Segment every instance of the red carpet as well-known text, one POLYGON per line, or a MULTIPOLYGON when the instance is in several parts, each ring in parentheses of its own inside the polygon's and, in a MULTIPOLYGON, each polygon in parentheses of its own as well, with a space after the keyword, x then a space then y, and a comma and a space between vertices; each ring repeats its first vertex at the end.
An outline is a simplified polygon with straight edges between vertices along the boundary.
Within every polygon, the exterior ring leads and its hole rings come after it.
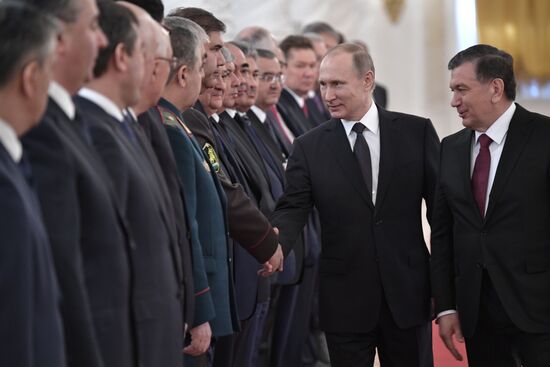
POLYGON ((459 343, 455 341, 455 345, 464 358, 464 361, 456 361, 452 355, 447 349, 439 336, 438 327, 434 322, 432 326, 433 336, 433 343, 434 363, 434 367, 468 367, 465 348, 464 344, 459 343))

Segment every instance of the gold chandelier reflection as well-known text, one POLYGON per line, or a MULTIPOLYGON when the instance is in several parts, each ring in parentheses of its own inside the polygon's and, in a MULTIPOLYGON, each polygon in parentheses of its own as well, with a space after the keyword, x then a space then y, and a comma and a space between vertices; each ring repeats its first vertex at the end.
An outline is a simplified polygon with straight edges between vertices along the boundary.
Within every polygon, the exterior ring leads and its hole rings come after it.
POLYGON ((405 2, 405 0, 384 0, 384 5, 387 13, 392 23, 396 23, 399 19, 403 10, 405 2))
POLYGON ((480 42, 493 45, 510 53, 514 58, 517 78, 521 80, 531 80, 535 79, 541 82, 550 81, 550 0, 476 0, 476 6, 479 37, 480 42))

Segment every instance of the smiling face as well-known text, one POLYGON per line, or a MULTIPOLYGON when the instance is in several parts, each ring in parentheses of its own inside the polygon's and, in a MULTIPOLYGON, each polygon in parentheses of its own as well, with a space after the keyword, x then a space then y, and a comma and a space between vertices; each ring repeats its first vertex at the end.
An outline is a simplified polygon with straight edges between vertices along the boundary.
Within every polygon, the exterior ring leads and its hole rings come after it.
POLYGON ((240 82, 235 73, 235 64, 232 62, 226 62, 226 68, 227 70, 225 76, 224 74, 224 79, 226 83, 226 91, 224 95, 223 107, 228 108, 234 108, 238 94, 238 90, 240 82))
POLYGON ((486 131, 491 124, 495 121, 493 98, 495 94, 494 86, 491 81, 481 82, 476 78, 476 67, 474 63, 470 62, 465 62, 451 71, 451 76, 450 87, 452 94, 451 106, 456 108, 464 126, 479 131, 486 131))
POLYGON ((330 53, 323 61, 320 70, 320 91, 332 117, 347 120, 359 120, 366 114, 372 103, 372 89, 374 82, 374 73, 370 70, 360 76, 353 65, 352 54, 345 52, 330 53))

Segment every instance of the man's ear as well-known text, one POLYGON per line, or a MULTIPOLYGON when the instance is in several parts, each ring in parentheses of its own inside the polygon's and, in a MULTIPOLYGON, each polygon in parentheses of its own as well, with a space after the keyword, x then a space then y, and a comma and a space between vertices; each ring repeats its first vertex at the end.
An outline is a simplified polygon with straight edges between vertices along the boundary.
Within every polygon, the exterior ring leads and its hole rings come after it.
POLYGON ((492 95, 491 100, 493 103, 497 103, 501 101, 504 95, 504 81, 500 78, 495 78, 489 83, 491 83, 492 95))
POLYGON ((374 72, 372 70, 368 70, 363 79, 365 87, 367 91, 371 91, 374 90, 374 86, 375 80, 374 72))
POLYGON ((116 46, 113 53, 112 60, 114 66, 117 71, 123 72, 127 71, 128 67, 128 60, 129 56, 127 52, 127 50, 123 43, 120 43, 116 45, 116 46))
POLYGON ((36 97, 37 87, 37 82, 40 71, 40 66, 37 60, 33 60, 26 64, 23 68, 21 72, 21 76, 20 87, 21 93, 27 98, 31 99, 36 97))
POLYGON ((181 65, 178 69, 175 77, 179 86, 182 88, 186 88, 189 76, 189 70, 187 66, 188 65, 181 65))

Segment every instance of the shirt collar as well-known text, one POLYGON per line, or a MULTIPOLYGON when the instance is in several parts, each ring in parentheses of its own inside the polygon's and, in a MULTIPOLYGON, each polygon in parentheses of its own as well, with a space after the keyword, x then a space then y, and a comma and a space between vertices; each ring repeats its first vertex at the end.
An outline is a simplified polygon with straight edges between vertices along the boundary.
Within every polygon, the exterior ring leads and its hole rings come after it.
POLYGON ((506 111, 484 132, 475 131, 475 143, 477 144, 480 135, 485 134, 490 137, 492 141, 499 145, 503 142, 504 138, 506 135, 512 118, 515 111, 516 107, 515 103, 512 103, 506 111))
POLYGON ((48 93, 49 97, 53 99, 53 100, 72 121, 75 117, 75 106, 72 100, 71 96, 67 90, 58 83, 52 80, 49 86, 48 93))
POLYGON ((379 129, 379 121, 378 110, 376 104, 372 102, 371 106, 365 115, 358 121, 352 121, 341 119, 342 123, 346 132, 346 136, 349 136, 355 123, 360 122, 367 127, 368 130, 377 136, 379 129))
POLYGON ((310 90, 309 92, 308 90, 308 98, 312 99, 313 98, 316 96, 316 92, 314 90, 310 90))
POLYGON ((238 112, 234 109, 227 108, 226 107, 225 112, 227 112, 230 117, 234 119, 237 113, 238 112))
POLYGON ((300 107, 301 108, 303 108, 305 104, 305 99, 299 96, 293 91, 290 89, 286 87, 285 88, 291 95, 293 97, 300 107))
POLYGON ((122 110, 110 99, 102 94, 94 90, 84 87, 78 93, 78 95, 89 100, 93 102, 99 106, 109 114, 119 121, 122 122, 124 118, 122 110))
POLYGON ((16 134, 14 129, 7 123, 4 120, 0 119, 0 141, 3 145, 15 163, 19 163, 21 159, 23 153, 21 143, 16 134))
POLYGON ((214 119, 215 122, 218 123, 220 122, 220 116, 216 113, 215 113, 211 115, 211 118, 214 119))
POLYGON ((257 116, 260 121, 260 122, 265 123, 267 115, 265 112, 255 105, 251 107, 252 112, 257 116))

